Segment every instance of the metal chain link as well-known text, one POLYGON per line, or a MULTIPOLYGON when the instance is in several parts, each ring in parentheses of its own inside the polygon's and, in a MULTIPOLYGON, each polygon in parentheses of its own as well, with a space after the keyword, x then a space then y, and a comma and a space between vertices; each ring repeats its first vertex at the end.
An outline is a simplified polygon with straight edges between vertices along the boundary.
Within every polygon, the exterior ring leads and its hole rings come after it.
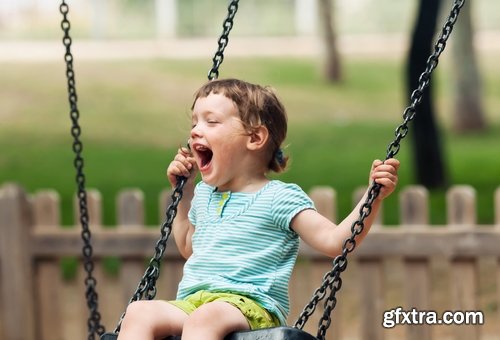
POLYGON ((78 121, 80 116, 77 104, 77 94, 75 84, 75 74, 73 66, 73 57, 71 51, 72 40, 69 34, 70 28, 70 23, 68 19, 69 6, 63 0, 60 6, 60 11, 63 16, 61 23, 61 27, 65 35, 62 40, 66 50, 64 57, 66 64, 66 72, 70 110, 70 117, 72 122, 71 133, 74 139, 72 148, 75 154, 74 165, 76 171, 77 195, 79 203, 79 207, 80 221, 82 229, 81 236, 84 244, 82 249, 84 266, 86 274, 85 283, 86 289, 85 293, 89 312, 89 317, 87 321, 88 335, 88 340, 94 340, 96 333, 100 335, 104 333, 105 329, 101 323, 101 316, 98 310, 98 296, 96 290, 96 286, 97 282, 93 274, 94 265, 92 259, 93 249, 91 243, 91 233, 89 227, 89 217, 87 203, 87 196, 85 187, 84 160, 82 155, 83 149, 83 145, 80 139, 81 129, 78 121))
MULTIPOLYGON (((155 298, 157 290, 156 289, 156 282, 160 274, 160 265, 166 248, 167 242, 172 230, 172 224, 177 213, 177 209, 183 194, 183 188, 187 180, 185 177, 179 177, 175 188, 171 196, 172 201, 166 212, 166 217, 160 229, 161 235, 155 246, 155 255, 151 258, 148 266, 135 291, 128 304, 143 299, 151 300, 155 298)), ((122 321, 125 315, 125 311, 121 316, 119 321, 114 331, 117 334, 120 330, 122 321)))
MULTIPOLYGON (((71 119, 73 124, 71 132, 74 139, 73 148, 75 155, 74 165, 77 171, 78 194, 82 229, 84 264, 87 275, 85 282, 87 287, 86 294, 90 315, 88 321, 89 339, 94 339, 95 332, 100 335, 104 333, 104 328, 100 323, 100 315, 97 310, 97 303, 98 297, 95 290, 96 280, 92 275, 93 267, 92 256, 91 235, 88 225, 88 213, 83 168, 84 164, 82 154, 83 146, 79 138, 81 131, 78 121, 79 116, 71 50, 72 39, 69 35, 70 24, 67 18, 69 7, 63 0, 59 10, 63 15, 61 26, 64 32, 63 44, 66 48, 65 56, 71 119)), ((333 262, 333 269, 324 276, 322 285, 315 291, 311 300, 299 317, 294 327, 302 329, 310 316, 314 312, 319 301, 323 300, 327 293, 327 289, 331 289, 329 296, 324 305, 325 310, 319 324, 317 338, 321 340, 325 339, 326 332, 331 323, 331 313, 336 305, 336 294, 342 286, 340 275, 347 267, 347 255, 356 248, 356 237, 364 230, 364 221, 370 214, 373 203, 380 191, 380 185, 373 183, 370 188, 367 198, 360 210, 360 216, 351 227, 352 235, 344 242, 341 255, 337 256, 333 262)), ((404 122, 398 126, 395 132, 396 138, 388 145, 386 160, 393 157, 399 152, 401 140, 408 134, 408 123, 415 118, 416 106, 421 102, 423 91, 429 84, 431 74, 437 65, 439 57, 443 51, 465 0, 455 0, 453 7, 434 49, 434 53, 428 58, 426 70, 420 75, 418 88, 411 94, 411 104, 403 111, 404 122)), ((172 195, 172 203, 167 210, 166 218, 161 228, 161 237, 155 247, 155 255, 151 260, 138 286, 129 303, 145 298, 151 300, 156 296, 156 282, 160 273, 160 265, 177 211, 178 205, 182 197, 182 189, 187 179, 181 177, 172 195)), ((232 0, 228 8, 228 15, 223 24, 223 32, 218 41, 218 49, 213 59, 213 65, 208 74, 208 80, 217 79, 219 74, 218 70, 224 58, 223 52, 229 41, 229 34, 233 26, 233 20, 238 8, 238 0, 232 0)), ((119 331, 125 312, 121 317, 115 332, 119 331)))
MULTIPOLYGON (((187 180, 185 177, 179 177, 176 187, 172 194, 172 203, 168 208, 166 214, 166 219, 162 225, 161 230, 161 238, 156 244, 154 257, 150 260, 149 264, 137 288, 129 302, 129 304, 144 298, 148 300, 154 299, 156 292, 156 282, 160 274, 160 266, 161 262, 171 230, 172 223, 177 213, 177 208, 181 200, 183 194, 182 190, 187 180)), ((239 0, 232 0, 228 7, 228 14, 223 23, 223 31, 218 41, 218 48, 212 60, 214 64, 208 73, 208 80, 217 79, 219 74, 219 68, 224 58, 224 51, 229 41, 229 34, 233 26, 233 20, 238 9, 238 4, 239 0)), ((121 316, 114 333, 119 333, 123 319, 125 316, 125 311, 121 316)))
MULTIPOLYGON (((336 294, 340 289, 342 285, 342 281, 339 275, 348 267, 347 255, 355 249, 356 245, 356 237, 363 231, 365 219, 370 215, 372 206, 380 191, 381 186, 373 182, 369 189, 367 197, 360 209, 359 214, 359 218, 352 224, 351 229, 352 235, 344 242, 341 255, 337 256, 333 262, 333 269, 325 274, 322 285, 315 291, 309 303, 307 304, 294 325, 295 328, 302 329, 309 318, 314 312, 318 303, 324 299, 327 294, 328 289, 331 289, 327 299, 324 304, 324 312, 318 326, 317 339, 324 340, 328 329, 331 323, 331 314, 337 303, 336 294)), ((395 131, 395 138, 388 146, 385 160, 392 158, 400 151, 400 142, 407 134, 409 130, 408 123, 414 119, 417 105, 421 102, 423 94, 425 88, 429 86, 431 74, 438 64, 439 57, 446 47, 446 43, 451 33, 460 11, 466 0, 455 0, 449 15, 444 25, 440 35, 434 47, 434 51, 427 61, 426 68, 419 78, 418 87, 412 93, 410 98, 411 104, 403 111, 403 123, 398 126, 395 131)))
POLYGON ((219 75, 219 68, 222 63, 224 59, 224 51, 229 41, 229 34, 233 26, 233 20, 236 14, 238 7, 239 0, 232 0, 228 7, 228 14, 226 18, 223 23, 223 31, 221 35, 218 40, 218 48, 212 60, 213 62, 212 68, 208 71, 208 79, 211 80, 217 79, 219 75))
MULTIPOLYGON (((98 297, 95 287, 97 282, 92 274, 94 267, 92 259, 93 249, 91 243, 91 233, 89 227, 89 218, 87 204, 87 196, 85 186, 85 176, 83 170, 84 163, 82 155, 83 145, 80 139, 81 129, 78 120, 80 116, 77 105, 77 98, 73 65, 73 57, 71 51, 72 40, 69 34, 71 24, 68 19, 69 5, 63 0, 59 9, 63 17, 61 27, 64 33, 63 42, 66 49, 64 58, 66 62, 66 73, 68 84, 68 91, 72 124, 71 133, 74 139, 73 148, 75 155, 74 165, 77 173, 76 180, 78 187, 78 197, 82 230, 84 266, 87 276, 85 280, 87 305, 90 313, 87 323, 88 327, 88 340, 95 340, 95 334, 101 335, 106 331, 100 321, 101 317, 98 311, 98 297)), ((171 197, 172 201, 166 212, 166 218, 161 227, 161 236, 155 247, 155 254, 151 259, 129 303, 145 298, 151 301, 156 295, 156 282, 160 274, 160 266, 172 228, 173 221, 177 213, 177 209, 182 197, 182 191, 187 179, 180 176, 171 197)), ((219 68, 224 58, 224 52, 229 40, 229 34, 233 26, 233 20, 238 8, 238 0, 232 0, 228 8, 228 15, 223 24, 224 31, 218 41, 218 49, 213 58, 213 65, 208 74, 208 80, 217 79, 219 72, 219 68)), ((119 332, 125 313, 123 312, 114 333, 119 332)))

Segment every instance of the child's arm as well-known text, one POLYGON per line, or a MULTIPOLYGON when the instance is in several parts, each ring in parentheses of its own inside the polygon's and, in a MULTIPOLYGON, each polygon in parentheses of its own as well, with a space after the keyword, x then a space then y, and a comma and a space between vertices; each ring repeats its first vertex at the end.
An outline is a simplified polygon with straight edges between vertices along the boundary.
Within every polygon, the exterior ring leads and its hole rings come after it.
POLYGON ((194 232, 194 226, 189 222, 188 213, 191 206, 191 201, 194 194, 194 180, 197 170, 195 161, 190 152, 187 148, 181 147, 174 159, 170 164, 167 170, 167 176, 173 189, 176 185, 178 176, 183 176, 187 178, 187 182, 184 186, 183 193, 183 197, 178 206, 177 213, 172 226, 172 230, 177 247, 182 256, 187 259, 192 253, 192 236, 194 232))
MULTIPOLYGON (((310 209, 302 211, 292 219, 291 226, 307 244, 328 256, 333 257, 339 255, 342 251, 342 247, 345 240, 352 235, 351 228, 352 224, 359 218, 359 209, 366 200, 367 192, 350 214, 338 225, 336 225, 316 211, 310 209)), ((363 232, 356 237, 357 245, 361 242, 367 234, 379 210, 381 201, 393 192, 398 182, 398 178, 397 171, 399 167, 399 161, 395 159, 389 159, 384 162, 377 160, 373 162, 370 176, 370 180, 382 185, 380 192, 373 204, 371 213, 364 221, 364 225, 363 232)))

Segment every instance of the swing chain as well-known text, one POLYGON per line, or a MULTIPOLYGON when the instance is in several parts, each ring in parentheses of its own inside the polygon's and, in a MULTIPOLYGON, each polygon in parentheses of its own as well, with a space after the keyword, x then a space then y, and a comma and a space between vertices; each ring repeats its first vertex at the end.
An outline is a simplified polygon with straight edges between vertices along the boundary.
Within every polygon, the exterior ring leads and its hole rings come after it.
MULTIPOLYGON (((128 304, 142 299, 151 300, 155 298, 157 290, 156 289, 156 282, 160 274, 161 261, 167 246, 167 242, 172 230, 172 224, 177 213, 177 209, 183 195, 183 188, 187 180, 185 177, 179 177, 171 196, 171 202, 166 211, 166 217, 160 229, 161 237, 157 242, 155 248, 155 255, 151 258, 147 268, 128 304)), ((114 331, 115 333, 119 333, 125 313, 125 311, 121 316, 119 321, 114 331)))
POLYGON ((324 305, 325 309, 319 325, 317 338, 321 340, 325 339, 325 334, 331 323, 331 313, 335 307, 337 300, 335 295, 340 289, 342 285, 342 280, 340 275, 347 267, 347 255, 355 249, 356 245, 356 237, 361 234, 364 228, 364 221, 371 213, 373 203, 378 195, 381 187, 379 184, 373 183, 370 188, 366 199, 359 210, 359 217, 351 226, 351 236, 344 241, 341 254, 336 257, 333 262, 333 269, 325 274, 322 284, 314 293, 311 300, 304 309, 293 327, 303 329, 308 319, 314 312, 319 302, 325 298, 329 287, 331 290, 330 294, 324 305))
POLYGON ((222 63, 224 59, 224 51, 229 41, 229 34, 233 26, 233 20, 236 14, 238 7, 239 0, 232 0, 228 7, 228 14, 226 18, 223 23, 223 31, 221 35, 218 40, 218 48, 212 60, 213 62, 212 68, 208 71, 208 79, 211 80, 217 79, 219 75, 219 68, 222 63))
POLYGON ((82 228, 81 237, 84 244, 82 249, 84 266, 86 274, 85 282, 86 290, 85 294, 89 311, 89 317, 87 321, 88 333, 88 339, 93 340, 96 333, 100 335, 106 331, 101 323, 101 316, 98 310, 98 296, 96 290, 96 286, 97 282, 93 274, 94 265, 92 261, 92 257, 93 249, 91 243, 91 233, 89 227, 89 218, 86 189, 85 190, 84 160, 82 156, 83 149, 83 145, 80 139, 81 132, 81 128, 78 121, 80 114, 77 105, 77 96, 75 84, 75 74, 73 66, 73 57, 71 51, 72 40, 69 34, 70 28, 70 23, 68 19, 69 6, 62 0, 60 7, 60 11, 63 16, 61 23, 61 27, 64 33, 63 41, 66 51, 64 57, 66 64, 66 72, 68 91, 68 96, 70 107, 70 117, 72 122, 71 133, 74 139, 72 147, 75 154, 74 162, 74 166, 76 170, 76 181, 78 189, 77 193, 79 204, 80 221, 82 228))
MULTIPOLYGON (((324 304, 324 313, 319 323, 317 337, 320 340, 325 340, 326 332, 331 323, 331 314, 337 303, 336 294, 340 289, 342 285, 342 281, 340 275, 347 267, 347 255, 355 249, 356 245, 356 237, 361 234, 364 228, 364 221, 371 213, 372 206, 380 191, 381 187, 379 184, 372 183, 365 201, 361 207, 359 213, 359 218, 352 224, 351 229, 352 234, 344 243, 342 249, 342 253, 335 258, 333 262, 333 269, 324 276, 322 285, 315 291, 311 300, 306 306, 294 325, 295 328, 302 329, 309 318, 315 310, 319 301, 323 300, 327 293, 327 289, 331 289, 330 293, 324 304)), ((403 111, 403 123, 396 128, 395 133, 395 138, 388 146, 385 160, 392 158, 400 151, 400 142, 407 134, 409 130, 408 123, 414 119, 417 105, 421 102, 424 90, 429 86, 431 75, 438 63, 439 57, 446 47, 446 43, 450 35, 457 20, 459 13, 466 0, 455 0, 449 15, 444 25, 440 35, 434 47, 434 51, 427 61, 426 68, 419 78, 418 87, 412 93, 410 98, 411 104, 403 111)))

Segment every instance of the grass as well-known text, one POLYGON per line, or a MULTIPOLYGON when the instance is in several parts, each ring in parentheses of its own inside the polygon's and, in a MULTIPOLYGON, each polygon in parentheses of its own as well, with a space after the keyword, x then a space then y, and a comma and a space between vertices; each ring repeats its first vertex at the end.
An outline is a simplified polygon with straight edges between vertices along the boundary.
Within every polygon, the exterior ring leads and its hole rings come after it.
MULTIPOLYGON (((280 179, 297 183, 307 190, 316 185, 328 185, 337 189, 339 217, 344 215, 350 210, 352 190, 367 183, 367 172, 372 159, 385 157, 385 148, 392 138, 395 126, 400 123, 406 95, 403 84, 402 67, 398 62, 386 60, 345 60, 345 81, 338 85, 327 84, 321 79, 318 65, 313 60, 291 59, 232 59, 224 62, 222 76, 232 76, 275 87, 289 110, 289 134, 286 151, 292 156, 292 166, 280 179)), ((154 61, 82 62, 75 64, 83 133, 85 166, 88 187, 96 188, 102 193, 105 224, 115 224, 114 202, 117 192, 125 188, 136 187, 144 191, 146 200, 146 223, 157 225, 159 215, 157 200, 159 192, 167 186, 165 170, 179 144, 185 142, 189 126, 189 109, 193 92, 204 81, 209 62, 205 60, 152 60, 154 61)), ((72 224, 71 208, 74 185, 74 175, 63 64, 16 64, 5 65, 0 76, 0 182, 19 181, 30 193, 45 188, 53 188, 61 194, 63 224, 72 224)), ((479 223, 493 224, 493 192, 500 184, 498 173, 500 161, 496 155, 500 141, 500 116, 493 109, 500 106, 500 99, 495 94, 500 86, 500 71, 493 60, 485 60, 485 106, 492 128, 480 134, 457 135, 448 130, 451 97, 447 82, 449 72, 446 66, 440 69, 434 81, 443 134, 445 152, 451 184, 470 184, 477 190, 479 223)), ((402 162, 401 187, 413 183, 410 136, 398 156, 402 162)), ((438 224, 445 223, 444 191, 434 191, 431 196, 431 222, 438 224)), ((397 195, 392 195, 385 204, 384 219, 387 224, 398 224, 397 195)))

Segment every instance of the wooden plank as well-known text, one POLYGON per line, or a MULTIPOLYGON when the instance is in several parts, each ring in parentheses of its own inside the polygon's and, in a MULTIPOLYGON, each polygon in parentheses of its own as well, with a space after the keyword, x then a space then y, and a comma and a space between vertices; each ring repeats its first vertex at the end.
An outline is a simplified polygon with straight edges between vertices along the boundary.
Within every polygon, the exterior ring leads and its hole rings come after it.
MULTIPOLYGON (((182 278, 185 259, 179 255, 173 236, 171 234, 167 247, 161 269, 162 272, 159 279, 159 289, 158 294, 161 299, 172 300, 177 296, 178 285, 182 278)), ((157 233, 166 219, 166 212, 172 201, 171 197, 173 190, 164 190, 160 193, 159 202, 159 225, 156 229, 157 233)), ((151 257, 154 252, 152 247, 151 252, 149 257, 151 257)), ((159 239, 159 233, 156 238, 159 239)))
POLYGON ((332 188, 323 186, 317 186, 313 187, 309 193, 309 196, 313 201, 318 212, 320 213, 331 221, 335 223, 338 221, 336 205, 336 192, 332 188))
POLYGON ((3 339, 16 340, 35 339, 35 300, 33 282, 33 264, 30 251, 29 234, 33 226, 33 217, 32 208, 24 191, 20 186, 13 184, 5 184, 0 190, 0 275, 3 279, 0 292, 2 304, 0 306, 3 322, 2 326, 3 332, 0 336, 3 339))
MULTIPOLYGON (((36 319, 39 338, 42 340, 47 340, 51 339, 60 340, 64 339, 62 327, 60 327, 62 315, 61 310, 61 293, 63 284, 61 276, 60 263, 58 258, 53 258, 47 257, 36 262, 36 284, 37 302, 36 319)), ((60 226, 60 204, 58 194, 54 191, 41 191, 35 195, 33 200, 35 228, 42 230, 46 229, 55 230, 60 226)))
MULTIPOLYGON (((428 259, 414 259, 406 258, 404 262, 405 272, 405 282, 404 280, 405 297, 407 308, 403 308, 406 310, 410 310, 414 308, 421 311, 431 310, 430 297, 431 292, 430 281, 430 268, 428 259)), ((428 325, 423 324, 421 325, 407 325, 407 339, 409 340, 432 339, 432 328, 428 325)))
MULTIPOLYGON (((450 284, 452 293, 453 309, 455 311, 474 311, 478 310, 478 303, 477 299, 478 289, 478 273, 477 260, 461 258, 452 262, 452 281, 450 284)), ((453 325, 455 337, 458 340, 473 340, 480 339, 480 325, 453 325)))
MULTIPOLYGON (((478 285, 478 260, 467 254, 456 254, 453 258, 451 263, 452 275, 451 289, 452 293, 453 308, 457 311, 472 311, 477 310, 478 303, 477 299, 478 285)), ((447 194, 448 222, 451 229, 460 226, 473 229, 476 222, 476 206, 475 192, 473 187, 463 185, 452 187, 447 194)), ((470 325, 453 325, 456 340, 474 340, 479 339, 480 335, 478 326, 470 325)))
MULTIPOLYGON (((405 272, 405 279, 404 284, 405 294, 405 298, 407 306, 406 311, 415 308, 422 311, 431 309, 430 300, 431 289, 430 284, 430 267, 429 258, 424 256, 418 257, 412 257, 406 256, 403 261, 405 272)), ((400 193, 400 207, 401 223, 404 225, 404 229, 409 231, 419 226, 429 223, 428 191, 422 186, 408 186, 400 193)), ((432 340, 432 328, 428 325, 407 325, 407 340, 414 340, 427 339, 432 340)))
MULTIPOLYGON (((497 258, 496 273, 496 305, 499 306, 500 306, 500 258, 497 258)), ((497 310, 497 334, 500 334, 500 312, 498 307, 497 310)))
MULTIPOLYGON (((342 289, 336 293, 337 304, 331 314, 331 324, 326 333, 326 339, 341 339, 343 329, 342 324, 342 313, 343 309, 342 298, 342 289)), ((313 293, 323 282, 323 278, 326 273, 332 270, 332 260, 327 259, 324 261, 312 261, 312 278, 309 284, 312 286, 311 293, 313 293)), ((328 294, 324 300, 320 302, 316 316, 310 323, 310 332, 313 336, 317 334, 317 326, 319 321, 323 316, 325 310, 324 305, 325 302, 328 297, 328 294)), ((345 277, 342 274, 341 277, 345 277)))
MULTIPOLYGON (((142 231, 144 222, 144 194, 139 190, 125 190, 119 193, 117 200, 117 221, 119 225, 119 230, 133 230, 142 231)), ((144 259, 140 257, 138 258, 125 257, 122 260, 120 271, 120 285, 122 289, 122 295, 120 304, 126 308, 146 268, 144 259)), ((153 253, 153 247, 149 252, 153 253)), ((122 313, 126 310, 124 309, 122 313)))
MULTIPOLYGON (((336 192, 332 188, 323 186, 316 186, 311 189, 309 195, 314 202, 317 211, 334 223, 338 223, 338 216, 336 206, 336 192)), ((319 261, 307 262, 313 267, 309 269, 312 280, 306 280, 308 284, 307 295, 305 298, 303 309, 308 302, 315 290, 319 288, 323 282, 323 278, 326 273, 332 270, 332 263, 333 259, 328 259, 310 248, 308 249, 320 258, 323 257, 324 261, 319 261)), ((326 338, 337 339, 341 338, 342 326, 342 305, 340 301, 341 290, 336 295, 337 302, 335 307, 330 316, 332 321, 326 333, 326 338)), ((316 313, 311 318, 307 326, 307 331, 315 336, 318 331, 317 326, 325 311, 324 304, 329 295, 327 295, 323 301, 319 302, 316 313)), ((303 279, 310 276, 304 276, 303 279)))
MULTIPOLYGON (((91 235, 91 244, 93 248, 93 234, 102 231, 102 198, 100 192, 94 189, 88 189, 87 192, 88 225, 91 235)), ((88 321, 90 317, 90 310, 86 296, 87 288, 86 282, 89 275, 85 270, 84 260, 82 257, 80 265, 78 269, 78 282, 77 286, 83 298, 77 308, 81 313, 81 321, 79 320, 78 324, 84 323, 86 331, 79 334, 88 334, 88 321)), ((102 303, 99 295, 101 285, 104 281, 104 270, 102 266, 102 259, 94 256, 91 259, 94 265, 91 275, 96 279, 95 291, 97 298, 97 310, 101 318, 99 323, 103 324, 104 320, 104 316, 108 314, 106 306, 102 303)), ((75 196, 74 203, 74 221, 77 226, 80 222, 80 217, 79 200, 75 196)), ((79 245, 74 248, 82 252, 83 241, 80 239, 79 245)), ((77 229, 80 234, 83 229, 80 224, 77 229)))
POLYGON ((475 190, 471 186, 465 185, 457 185, 449 189, 446 196, 447 202, 447 221, 449 225, 456 225, 473 226, 476 222, 476 199, 475 190))
POLYGON ((360 295, 361 299, 360 303, 361 325, 361 339, 366 340, 377 340, 384 339, 384 330, 381 324, 381 318, 383 314, 384 296, 383 261, 377 258, 369 259, 366 258, 359 261, 360 280, 359 284, 360 295))
POLYGON ((428 191, 422 186, 418 186, 408 186, 403 190, 401 192, 399 196, 400 204, 400 214, 401 224, 405 226, 413 226, 411 227, 426 225, 429 223, 429 214, 428 191))
MULTIPOLYGON (((348 256, 355 258, 379 255, 384 256, 407 256, 411 257, 432 256, 439 256, 450 257, 459 255, 470 256, 500 256, 500 230, 489 226, 482 226, 472 230, 469 226, 460 226, 452 230, 442 227, 415 226, 411 231, 404 228, 382 228, 378 230, 371 230, 361 246, 348 256)), ((118 230, 106 229, 93 232, 94 253, 96 257, 109 256, 135 256, 148 258, 160 234, 152 228, 145 228, 145 230, 118 230)), ((35 230, 32 234, 31 248, 34 254, 40 257, 51 256, 64 256, 73 255, 80 256, 81 239, 79 230, 64 229, 55 231, 47 230, 35 230)), ((169 240, 166 251, 166 257, 180 257, 173 240, 169 240)), ((316 255, 305 247, 301 247, 301 256, 325 258, 323 255, 316 255)))

